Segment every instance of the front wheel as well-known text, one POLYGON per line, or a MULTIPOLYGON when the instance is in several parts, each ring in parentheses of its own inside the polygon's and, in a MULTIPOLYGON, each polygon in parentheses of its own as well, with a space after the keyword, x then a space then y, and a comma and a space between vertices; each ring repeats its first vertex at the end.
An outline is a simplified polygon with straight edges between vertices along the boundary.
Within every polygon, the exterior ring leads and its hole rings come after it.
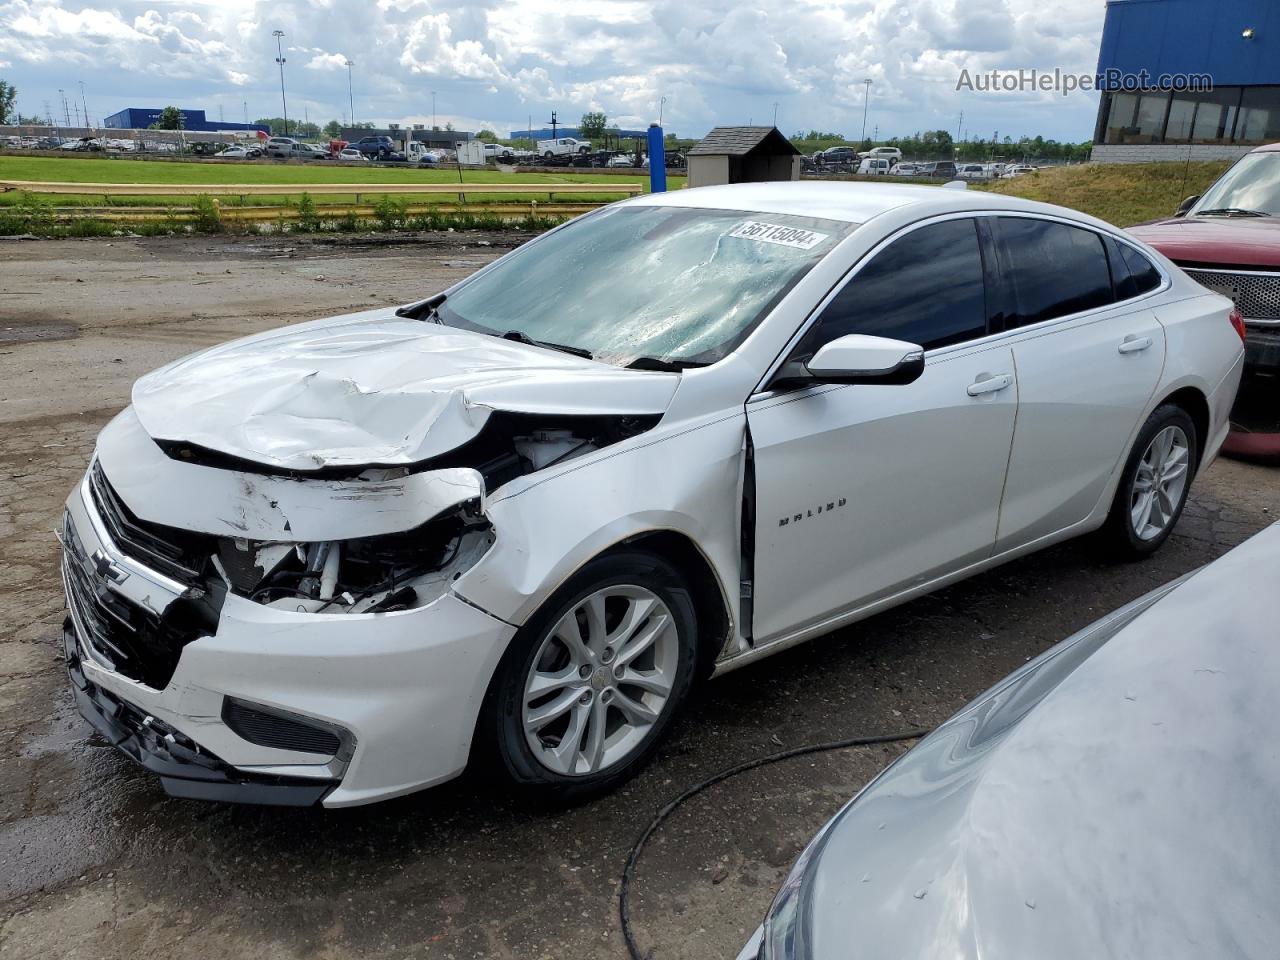
POLYGON ((577 801, 609 791, 635 774, 650 758, 689 692, 696 666, 697 624, 692 599, 674 567, 654 554, 631 552, 600 558, 587 564, 516 634, 492 681, 482 716, 481 740, 488 741, 502 772, 513 781, 563 800, 577 801))
POLYGON ((1197 431, 1191 417, 1180 406, 1165 404, 1155 410, 1141 429, 1128 459, 1102 534, 1103 541, 1113 554, 1123 559, 1137 559, 1153 553, 1170 535, 1185 505, 1199 455, 1197 431))

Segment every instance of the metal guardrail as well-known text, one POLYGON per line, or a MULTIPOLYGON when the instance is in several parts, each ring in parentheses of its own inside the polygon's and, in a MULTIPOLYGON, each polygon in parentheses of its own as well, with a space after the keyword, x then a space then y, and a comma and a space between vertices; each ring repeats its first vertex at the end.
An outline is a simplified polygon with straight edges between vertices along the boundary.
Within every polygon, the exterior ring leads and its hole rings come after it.
POLYGON ((0 184, 0 192, 22 191, 45 194, 112 197, 135 196, 296 196, 305 193, 315 196, 337 195, 360 196, 433 194, 458 196, 539 195, 555 196, 568 194, 603 195, 636 195, 644 192, 645 185, 634 183, 357 183, 279 184, 210 184, 98 183, 2 180, 0 184))
MULTIPOLYGON (((491 203, 479 202, 459 203, 446 201, 421 204, 409 204, 401 211, 406 216, 469 214, 489 214, 509 219, 521 219, 537 216, 561 217, 578 215, 598 208, 601 204, 588 202, 569 203, 551 202, 511 203, 491 203)), ((54 221, 65 224, 83 219, 100 220, 121 224, 163 221, 188 222, 198 218, 192 207, 140 207, 130 206, 96 207, 50 207, 54 221)), ((301 219, 301 213, 295 205, 255 206, 228 206, 219 206, 219 217, 225 222, 291 222, 301 219)), ((370 205, 327 204, 315 207, 314 216, 320 220, 335 220, 349 215, 368 220, 377 219, 378 211, 370 205)))

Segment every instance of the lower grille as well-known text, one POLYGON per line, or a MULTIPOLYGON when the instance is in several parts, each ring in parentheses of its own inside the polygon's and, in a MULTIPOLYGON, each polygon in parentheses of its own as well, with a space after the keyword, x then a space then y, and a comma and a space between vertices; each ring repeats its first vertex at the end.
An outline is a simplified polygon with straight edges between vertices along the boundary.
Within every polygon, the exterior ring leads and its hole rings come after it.
POLYGON ((237 699, 228 697, 224 701, 222 716, 224 723, 239 736, 251 743, 272 748, 332 756, 337 754, 341 745, 340 737, 330 730, 314 726, 302 719, 263 710, 237 699))
POLYGON ((1188 276, 1207 288, 1232 299, 1246 321, 1255 321, 1280 323, 1280 273, 1184 268, 1188 276))

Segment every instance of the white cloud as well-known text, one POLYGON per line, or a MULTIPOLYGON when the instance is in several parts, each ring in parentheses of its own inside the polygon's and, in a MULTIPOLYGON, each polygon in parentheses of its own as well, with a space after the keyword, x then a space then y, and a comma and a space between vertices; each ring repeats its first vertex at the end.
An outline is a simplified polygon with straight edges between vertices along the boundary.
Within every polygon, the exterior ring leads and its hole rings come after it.
POLYGON ((0 61, 28 113, 79 79, 87 81, 91 113, 174 103, 240 118, 280 113, 274 29, 285 31, 290 114, 306 112, 314 119, 345 116, 348 102, 345 60, 352 59, 356 114, 363 120, 430 116, 433 90, 439 117, 502 131, 548 120, 552 109, 570 125, 586 110, 601 110, 627 127, 654 121, 662 96, 667 126, 683 135, 698 135, 716 123, 768 122, 775 105, 785 131, 818 128, 857 136, 861 129, 866 77, 873 80, 867 123, 885 136, 941 127, 954 130, 963 109, 969 129, 1084 140, 1092 128, 1096 99, 1081 93, 1065 101, 1050 95, 956 92, 959 72, 1030 67, 1088 73, 1095 68, 1104 5, 1098 0, 1074 0, 1051 5, 1035 0, 795 0, 785 5, 735 0, 476 0, 465 5, 449 0, 187 0, 179 6, 151 0, 0 0, 0 61))

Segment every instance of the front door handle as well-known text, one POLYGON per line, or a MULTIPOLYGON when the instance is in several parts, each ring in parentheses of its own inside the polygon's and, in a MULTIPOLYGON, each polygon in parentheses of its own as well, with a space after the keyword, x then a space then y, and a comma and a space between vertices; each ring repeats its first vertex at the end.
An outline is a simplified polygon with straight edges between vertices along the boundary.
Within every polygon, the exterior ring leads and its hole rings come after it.
POLYGON ((1122 342, 1117 349, 1120 354, 1127 354, 1140 352, 1147 349, 1152 346, 1153 341, 1150 336, 1146 336, 1128 335, 1122 342))
POLYGON ((1013 375, 1005 374, 981 377, 968 387, 966 392, 969 396, 974 397, 998 392, 1005 389, 1013 383, 1013 375))

